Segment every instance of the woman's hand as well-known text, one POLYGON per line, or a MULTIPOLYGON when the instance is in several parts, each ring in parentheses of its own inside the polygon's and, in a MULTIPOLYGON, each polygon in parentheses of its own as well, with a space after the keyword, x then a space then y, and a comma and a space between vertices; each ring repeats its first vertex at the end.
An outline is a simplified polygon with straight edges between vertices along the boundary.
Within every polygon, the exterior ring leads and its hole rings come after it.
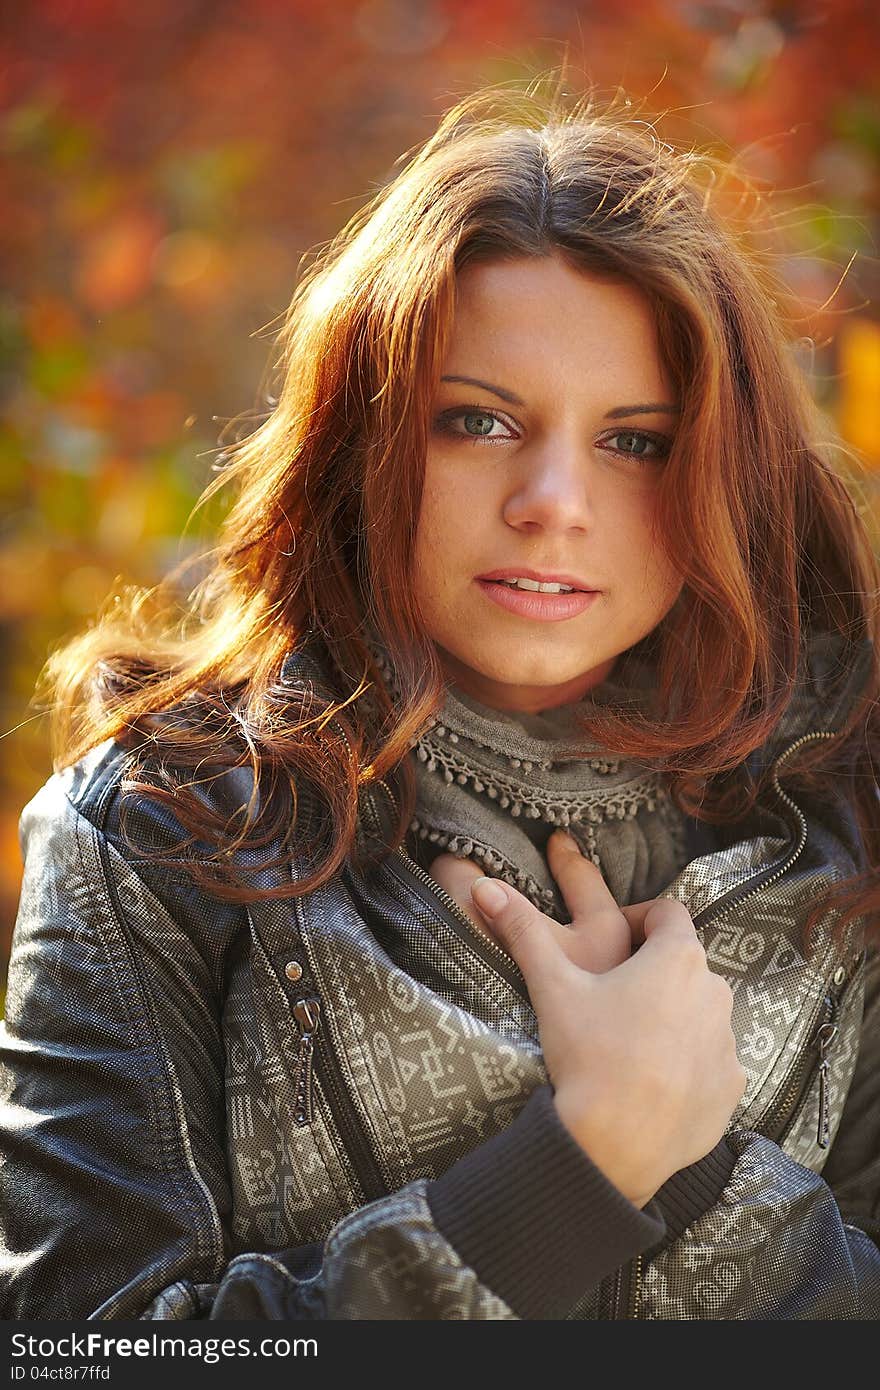
MULTIPOLYGON (((559 1117, 592 1160, 631 1202, 642 1208, 672 1174, 704 1157, 721 1138, 746 1085, 746 1074, 738 1061, 731 1021, 733 995, 725 980, 711 972, 688 910, 678 901, 660 898, 626 909, 618 908, 598 868, 575 851, 566 857, 554 849, 552 863, 574 919, 566 928, 541 913, 520 893, 497 880, 484 880, 475 892, 469 915, 513 957, 524 976, 538 1020, 543 1053, 559 1117), (503 895, 505 902, 496 909, 480 891, 488 887, 503 895), (621 917, 630 933, 630 945, 644 942, 635 954, 626 953, 621 917)), ((434 862, 446 879, 451 866, 434 862)))
MULTIPOLYGON (((548 840, 547 857, 549 866, 573 918, 572 927, 564 926, 539 911, 539 916, 573 964, 600 974, 628 959, 632 952, 634 939, 642 941, 644 916, 652 900, 622 908, 617 905, 609 891, 596 893, 596 879, 604 888, 604 880, 598 867, 582 856, 576 842, 562 831, 555 831, 548 840), (583 930, 572 930, 579 923, 583 930)), ((431 863, 431 874, 483 934, 493 937, 488 921, 474 904, 470 891, 472 883, 482 876, 482 870, 471 860, 443 853, 431 863)))

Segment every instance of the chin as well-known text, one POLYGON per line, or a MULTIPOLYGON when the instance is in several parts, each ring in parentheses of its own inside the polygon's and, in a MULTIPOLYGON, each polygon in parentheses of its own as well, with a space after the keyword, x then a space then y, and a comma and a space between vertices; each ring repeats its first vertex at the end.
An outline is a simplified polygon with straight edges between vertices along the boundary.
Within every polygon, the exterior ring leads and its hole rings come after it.
POLYGON ((492 677, 499 682, 516 686, 526 686, 555 688, 583 676, 583 668, 572 669, 556 668, 550 663, 540 663, 539 665, 515 668, 505 667, 492 677))
POLYGON ((574 669, 562 668, 554 668, 552 663, 542 662, 535 665, 485 664, 476 659, 470 661, 459 658, 460 663, 499 686, 503 686, 553 690, 583 677, 584 670, 582 666, 574 669))

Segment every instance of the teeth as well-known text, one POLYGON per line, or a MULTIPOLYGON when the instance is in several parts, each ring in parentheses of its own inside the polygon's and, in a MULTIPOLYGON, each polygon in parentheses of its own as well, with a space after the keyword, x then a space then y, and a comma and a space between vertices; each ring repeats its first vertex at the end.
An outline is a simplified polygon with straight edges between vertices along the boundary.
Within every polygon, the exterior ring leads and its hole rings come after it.
POLYGON ((500 582, 509 586, 535 592, 555 593, 575 591, 570 586, 554 583, 540 583, 531 579, 518 577, 512 580, 501 580, 500 582))

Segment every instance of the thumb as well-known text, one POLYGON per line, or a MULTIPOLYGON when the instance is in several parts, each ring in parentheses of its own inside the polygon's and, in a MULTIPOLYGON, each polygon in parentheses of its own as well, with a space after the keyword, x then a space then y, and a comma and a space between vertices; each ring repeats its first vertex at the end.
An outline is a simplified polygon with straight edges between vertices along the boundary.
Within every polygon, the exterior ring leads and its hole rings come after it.
POLYGON ((526 980, 533 1003, 537 1010, 540 996, 546 986, 551 988, 569 971, 568 959, 555 937, 549 920, 526 898, 515 889, 495 879, 480 876, 470 885, 471 897, 501 946, 512 956, 526 980))

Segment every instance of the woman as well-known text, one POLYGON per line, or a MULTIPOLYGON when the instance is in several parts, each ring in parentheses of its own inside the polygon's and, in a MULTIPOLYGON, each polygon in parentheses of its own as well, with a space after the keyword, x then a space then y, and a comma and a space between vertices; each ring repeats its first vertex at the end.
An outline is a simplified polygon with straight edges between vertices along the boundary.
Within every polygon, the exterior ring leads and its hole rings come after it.
POLYGON ((859 512, 828 462, 833 446, 789 357, 778 288, 714 212, 701 162, 658 143, 645 127, 555 100, 530 112, 490 91, 464 102, 302 279, 285 324, 278 405, 227 464, 240 488, 209 570, 180 611, 172 592, 124 595, 46 667, 55 710, 56 772, 22 813, 25 879, 13 945, 3 1049, 5 1316, 16 1318, 860 1318, 880 1313, 877 921, 880 816, 871 766, 877 745, 876 564, 859 512))

